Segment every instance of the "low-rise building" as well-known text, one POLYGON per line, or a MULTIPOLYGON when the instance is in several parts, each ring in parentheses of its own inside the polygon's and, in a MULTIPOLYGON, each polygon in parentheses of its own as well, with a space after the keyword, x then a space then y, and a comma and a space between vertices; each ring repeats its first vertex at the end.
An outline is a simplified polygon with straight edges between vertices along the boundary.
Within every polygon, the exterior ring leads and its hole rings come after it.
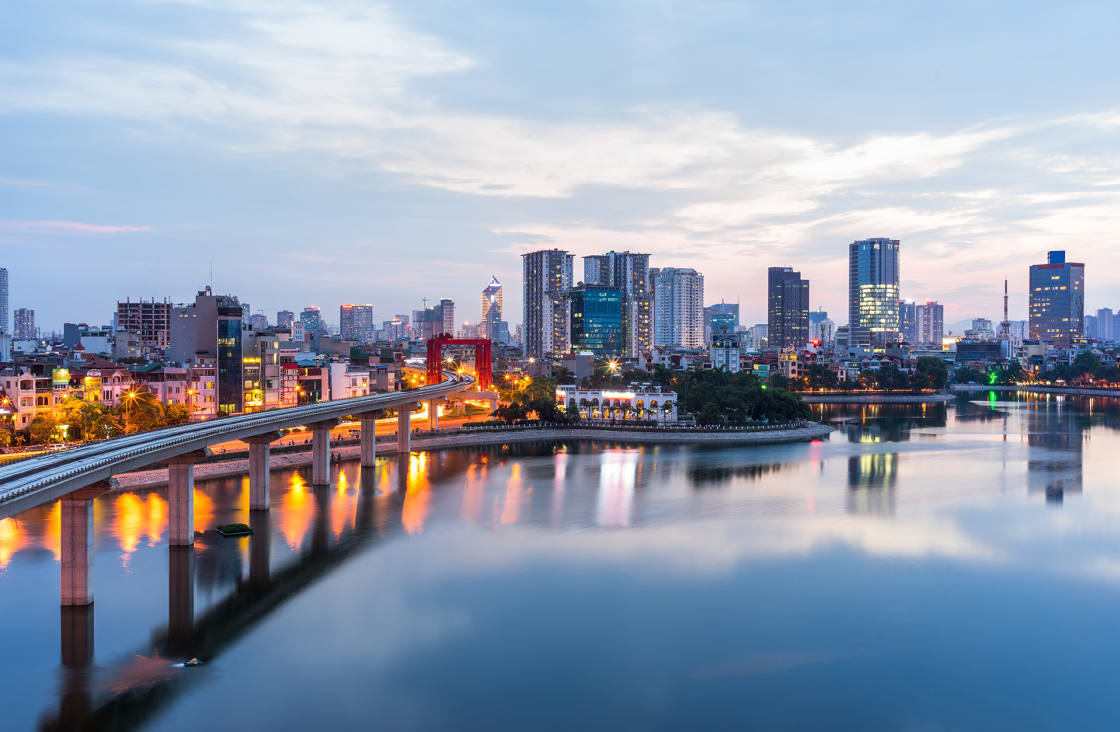
POLYGON ((676 423, 678 419, 677 408, 677 394, 671 390, 647 384, 633 384, 626 387, 606 389, 584 389, 573 386, 559 386, 556 391, 556 398, 559 409, 566 410, 574 405, 579 411, 581 420, 592 422, 627 422, 676 423))

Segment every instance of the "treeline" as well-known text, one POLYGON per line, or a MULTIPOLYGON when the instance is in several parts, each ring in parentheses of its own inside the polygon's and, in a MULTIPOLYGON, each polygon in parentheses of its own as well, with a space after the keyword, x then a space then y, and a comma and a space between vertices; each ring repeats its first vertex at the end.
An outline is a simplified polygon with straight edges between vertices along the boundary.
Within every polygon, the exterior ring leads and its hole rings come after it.
POLYGON ((723 370, 690 370, 674 373, 670 386, 678 394, 678 411, 684 411, 694 416, 700 425, 741 425, 753 422, 807 419, 811 416, 810 409, 800 397, 783 389, 768 386, 752 373, 743 371, 734 373, 723 370))
POLYGON ((904 372, 893 363, 881 366, 878 370, 861 370, 856 380, 840 381, 835 371, 821 364, 811 364, 799 380, 802 386, 811 390, 834 390, 841 391, 870 390, 893 391, 920 391, 945 388, 949 380, 948 365, 943 359, 931 356, 924 356, 917 359, 914 370, 910 372, 904 372))
MULTIPOLYGON (((21 437, 30 444, 45 444, 61 441, 80 441, 110 438, 188 423, 190 418, 190 408, 184 404, 163 404, 149 390, 137 389, 127 393, 119 405, 112 407, 98 403, 72 398, 66 400, 57 414, 55 412, 38 414, 17 438, 21 437)), ((0 442, 11 439, 11 433, 0 431, 0 442)))
MULTIPOLYGON (((1063 381, 1067 383, 1077 383, 1104 380, 1110 383, 1120 382, 1120 367, 1110 364, 1103 364, 1098 357, 1091 352, 1086 351, 1077 355, 1071 364, 1058 364, 1037 374, 1033 379, 1046 382, 1063 381)), ((954 383, 972 383, 992 385, 1010 385, 1022 381, 1030 376, 1018 360, 1012 360, 1004 364, 985 370, 971 366, 961 366, 955 372, 953 377, 954 383)))

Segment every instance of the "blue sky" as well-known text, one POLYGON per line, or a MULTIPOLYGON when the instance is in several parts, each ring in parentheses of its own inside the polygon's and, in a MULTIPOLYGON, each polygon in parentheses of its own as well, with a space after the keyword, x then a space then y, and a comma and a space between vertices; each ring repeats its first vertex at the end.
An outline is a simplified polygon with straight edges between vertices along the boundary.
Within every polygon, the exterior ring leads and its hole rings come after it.
POLYGON ((811 280, 811 302, 845 321, 846 244, 857 237, 888 236, 902 240, 902 295, 945 302, 947 322, 998 314, 1003 277, 1011 279, 1013 318, 1025 317, 1027 266, 1054 247, 1087 264, 1087 308, 1120 307, 1120 276, 1113 265, 1120 222, 1120 112, 1115 39, 1120 7, 1109 3, 719 2, 715 1, 314 3, 295 0, 152 0, 115 3, 45 0, 12 4, 0 32, 0 258, 11 274, 11 307, 31 307, 48 330, 68 320, 107 321, 117 297, 188 298, 214 274, 214 285, 269 313, 318 303, 335 321, 339 302, 373 302, 378 320, 448 295, 457 301, 459 320, 477 320, 481 290, 493 273, 506 284, 507 320, 520 321, 520 252, 552 245, 583 255, 615 248, 651 252, 655 266, 694 266, 705 273, 708 301, 741 299, 745 321, 765 319, 765 267, 793 265, 811 280))

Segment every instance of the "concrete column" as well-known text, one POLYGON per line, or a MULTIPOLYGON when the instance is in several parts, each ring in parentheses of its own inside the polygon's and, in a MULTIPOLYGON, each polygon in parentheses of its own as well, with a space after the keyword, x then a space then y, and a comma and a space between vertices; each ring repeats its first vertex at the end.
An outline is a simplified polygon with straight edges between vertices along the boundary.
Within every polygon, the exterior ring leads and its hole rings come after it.
POLYGON ((313 432, 312 455, 312 486, 329 486, 331 482, 331 468, 330 463, 331 455, 330 434, 333 427, 337 425, 337 421, 331 421, 316 423, 310 426, 313 432))
POLYGON ((93 602, 92 574, 93 570, 93 540, 92 497, 82 490, 65 496, 61 500, 61 574, 60 601, 62 606, 85 606, 93 602))
POLYGON ((169 546, 188 546, 194 544, 194 519, 193 502, 194 480, 193 465, 205 455, 200 451, 175 457, 168 460, 169 471, 168 476, 168 492, 169 546))
POLYGON ((193 546, 169 546, 168 583, 168 650, 172 655, 189 657, 191 653, 194 627, 194 599, 195 581, 194 572, 195 556, 193 546))
POLYGON ((438 408, 443 399, 432 399, 428 401, 429 429, 433 431, 438 430, 439 426, 439 419, 438 408))
POLYGON ((402 453, 407 454, 410 450, 410 431, 411 427, 410 418, 410 413, 413 405, 407 404, 397 408, 397 415, 398 423, 397 427, 398 453, 402 453))
POLYGON ((271 532, 270 515, 260 511, 250 512, 250 527, 254 530, 249 540, 250 548, 250 563, 249 582, 251 586, 258 589, 266 587, 270 584, 270 560, 271 532))
POLYGON ((281 436, 279 432, 250 437, 245 440, 249 446, 249 473, 250 495, 249 506, 250 510, 270 510, 270 444, 281 436))
POLYGON ((375 466, 376 454, 376 425, 377 413, 359 414, 360 426, 360 465, 364 468, 371 468, 375 466))

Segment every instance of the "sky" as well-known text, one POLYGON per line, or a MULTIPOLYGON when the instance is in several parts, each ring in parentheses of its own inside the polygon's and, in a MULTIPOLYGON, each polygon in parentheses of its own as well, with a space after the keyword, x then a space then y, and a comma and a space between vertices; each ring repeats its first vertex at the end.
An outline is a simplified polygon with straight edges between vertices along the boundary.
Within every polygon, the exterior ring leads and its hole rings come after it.
POLYGON ((974 317, 1000 318, 1003 278, 1010 279, 1012 319, 1026 318, 1027 268, 1055 248, 1086 264, 1086 310, 1120 306, 1120 272, 1114 265, 1120 228, 1119 4, 1104 2, 764 2, 708 0, 335 2, 295 0, 39 0, 9 5, 0 28, 0 265, 10 270, 10 308, 31 307, 47 331, 69 321, 108 323, 117 299, 151 297, 181 302, 209 282, 268 314, 316 303, 333 322, 340 302, 372 302, 377 322, 447 296, 457 301, 457 320, 478 321, 481 292, 493 274, 505 284, 506 320, 521 322, 521 253, 554 246, 582 256, 614 249, 650 252, 652 266, 691 266, 704 273, 707 302, 740 301, 744 323, 764 321, 766 267, 793 266, 811 281, 811 304, 846 322, 847 243, 879 235, 901 240, 901 295, 944 302, 946 324, 974 317))

